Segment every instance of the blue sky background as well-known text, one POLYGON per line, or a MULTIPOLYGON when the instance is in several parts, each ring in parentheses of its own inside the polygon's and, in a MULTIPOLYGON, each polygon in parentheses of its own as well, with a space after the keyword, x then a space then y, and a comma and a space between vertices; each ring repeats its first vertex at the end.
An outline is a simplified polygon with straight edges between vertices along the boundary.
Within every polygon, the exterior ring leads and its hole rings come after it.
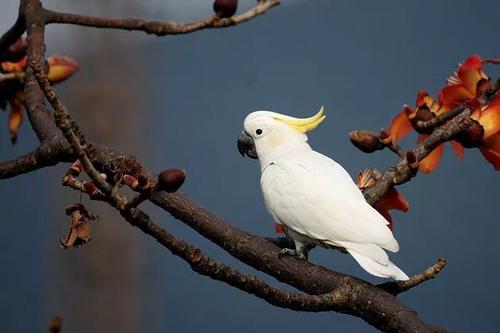
MULTIPOLYGON (((154 171, 176 166, 187 169, 188 179, 182 190, 206 207, 237 226, 261 235, 273 235, 273 225, 264 207, 259 188, 259 163, 241 158, 235 147, 245 114, 255 110, 271 110, 296 116, 308 116, 325 104, 328 118, 310 137, 312 147, 341 163, 353 176, 367 166, 383 169, 394 163, 394 156, 387 152, 363 154, 350 145, 347 135, 350 130, 386 128, 404 103, 413 104, 419 88, 435 94, 460 61, 475 53, 488 57, 499 57, 500 5, 497 1, 369 1, 333 0, 283 1, 283 5, 248 23, 228 29, 204 31, 184 36, 160 38, 134 33, 56 26, 48 27, 47 53, 63 53, 78 59, 82 70, 58 90, 91 140, 107 143, 140 156, 154 171), (101 132, 112 129, 112 136, 101 132)), ((334 313, 299 313, 274 307, 240 291, 193 273, 189 266, 125 223, 104 205, 89 202, 87 206, 105 216, 94 229, 93 240, 85 247, 64 251, 58 248, 57 238, 68 230, 63 205, 79 200, 77 194, 59 186, 64 166, 0 182, 2 216, 0 226, 0 258, 2 294, 0 301, 0 332, 44 331, 53 313, 61 314, 68 332, 106 331, 118 327, 121 332, 190 332, 198 330, 228 332, 331 330, 342 332, 374 332, 373 328, 356 318, 334 313)), ((441 256, 447 257, 448 265, 438 278, 400 296, 404 303, 418 312, 423 320, 459 331, 496 332, 497 324, 500 263, 498 203, 499 177, 476 150, 466 150, 464 161, 457 161, 448 145, 438 170, 429 175, 421 175, 399 189, 411 204, 408 214, 394 213, 395 233, 402 250, 390 258, 409 274, 419 273, 441 256)), ((147 1, 142 5, 119 1, 113 4, 43 1, 48 8, 111 16, 142 16, 154 19, 188 20, 209 15, 212 1, 147 1)), ((224 262, 260 276, 155 207, 145 206, 157 222, 224 262)), ((312 252, 310 261, 378 283, 382 281, 363 272, 352 258, 320 248, 312 252)), ((4 160, 31 150, 37 143, 25 123, 18 145, 11 147, 6 129, 0 132, 0 158, 4 160)), ((15 19, 17 3, 10 0, 0 13, 0 29, 5 30, 15 19)), ((499 68, 485 68, 494 78, 500 74, 499 68)), ((414 136, 402 141, 405 146, 414 145, 414 136)), ((5 124, 6 113, 0 115, 0 124, 5 124)), ((244 9, 254 1, 243 1, 244 9)))

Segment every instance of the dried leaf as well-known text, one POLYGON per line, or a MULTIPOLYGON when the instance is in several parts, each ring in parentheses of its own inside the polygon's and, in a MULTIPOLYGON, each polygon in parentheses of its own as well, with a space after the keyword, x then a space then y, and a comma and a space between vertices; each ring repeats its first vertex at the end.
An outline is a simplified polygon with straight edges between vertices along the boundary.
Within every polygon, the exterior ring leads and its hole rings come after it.
POLYGON ((60 239, 61 247, 66 249, 70 247, 76 247, 80 245, 84 244, 91 240, 91 236, 90 227, 88 223, 89 221, 97 219, 97 216, 92 214, 88 212, 84 206, 80 204, 74 204, 66 207, 66 213, 70 218, 71 229, 68 235, 65 239, 60 239))
POLYGON ((370 187, 374 185, 375 183, 381 176, 380 172, 376 169, 372 168, 368 168, 362 171, 363 172, 358 173, 357 182, 358 187, 362 190, 370 187))

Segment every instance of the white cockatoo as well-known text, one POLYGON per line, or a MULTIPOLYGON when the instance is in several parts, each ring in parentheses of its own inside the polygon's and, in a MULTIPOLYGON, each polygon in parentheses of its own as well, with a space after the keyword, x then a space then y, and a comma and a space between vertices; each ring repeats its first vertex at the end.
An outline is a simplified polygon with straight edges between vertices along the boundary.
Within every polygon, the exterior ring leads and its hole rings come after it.
POLYGON ((306 260, 308 250, 311 246, 318 245, 342 248, 349 252, 365 271, 376 276, 391 278, 398 280, 407 280, 408 276, 389 260, 386 250, 397 253, 399 245, 388 227, 388 223, 380 213, 367 203, 361 192, 345 169, 333 160, 313 150, 308 143, 306 132, 313 130, 325 119, 323 106, 317 114, 309 118, 300 119, 268 111, 257 111, 248 115, 244 121, 244 129, 238 139, 238 148, 241 154, 259 160, 261 168, 261 187, 266 207, 276 223, 282 226, 288 237, 294 240, 295 249, 282 249, 281 255, 293 255, 306 260))

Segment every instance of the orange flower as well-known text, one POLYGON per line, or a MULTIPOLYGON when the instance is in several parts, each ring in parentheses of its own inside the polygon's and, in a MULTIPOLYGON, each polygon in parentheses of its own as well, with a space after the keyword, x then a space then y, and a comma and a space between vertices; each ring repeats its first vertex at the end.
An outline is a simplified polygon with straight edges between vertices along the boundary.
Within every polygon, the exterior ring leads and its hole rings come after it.
MULTIPOLYGON (((14 62, 7 61, 0 63, 0 72, 9 73, 21 73, 17 78, 6 81, 0 85, 0 108, 4 109, 8 103, 11 109, 8 120, 8 128, 11 135, 11 140, 13 144, 17 142, 17 134, 18 130, 22 124, 23 119, 22 106, 24 102, 23 83, 23 75, 26 69, 27 63, 27 58, 25 55, 20 61, 14 62)), ((70 58, 61 56, 54 55, 46 59, 49 67, 48 74, 48 78, 51 83, 55 84, 63 81, 70 77, 78 68, 76 61, 70 58)))
POLYGON ((1 65, 1 69, 2 71, 7 73, 18 72, 24 72, 27 62, 27 55, 20 60, 21 61, 15 62, 11 62, 7 61, 0 64, 1 65))
POLYGON ((63 56, 53 55, 46 59, 49 66, 48 74, 48 78, 51 83, 58 83, 63 81, 69 78, 75 73, 78 68, 78 63, 74 59, 63 56))
POLYGON ((478 97, 478 86, 483 82, 489 81, 488 77, 481 68, 485 62, 477 55, 472 55, 459 65, 457 71, 450 76, 447 80, 447 86, 440 91, 439 100, 440 105, 449 110, 463 103, 474 99, 478 97))
POLYGON ((275 232, 278 233, 285 233, 285 232, 283 228, 280 224, 275 223, 275 232))
POLYGON ((405 198, 394 188, 392 188, 376 203, 375 208, 389 223, 388 227, 392 230, 393 228, 393 221, 391 215, 389 214, 389 210, 393 209, 402 211, 406 213, 409 208, 409 204, 405 198))
POLYGON ((413 127, 409 119, 409 114, 412 114, 414 112, 412 108, 405 104, 403 111, 396 115, 393 119, 389 128, 389 132, 393 143, 397 143, 404 137, 409 134, 413 127))
POLYGON ((439 98, 439 102, 442 107, 449 110, 465 102, 472 102, 483 95, 492 85, 491 81, 483 70, 482 68, 484 64, 500 64, 500 60, 494 59, 483 59, 478 55, 472 55, 463 62, 459 64, 457 71, 450 76, 447 80, 447 85, 440 91, 439 98))
POLYGON ((419 91, 416 100, 416 110, 407 105, 404 105, 403 111, 398 114, 392 121, 389 131, 394 144, 398 142, 404 137, 409 134, 414 127, 413 124, 418 121, 428 121, 441 112, 439 104, 435 101, 433 97, 429 95, 424 91, 419 91))
POLYGON ((494 166, 495 170, 500 170, 500 93, 497 93, 494 100, 485 108, 482 110, 475 110, 471 117, 479 123, 483 129, 482 143, 479 146, 480 151, 486 159, 494 166))
MULTIPOLYGON (((444 146, 445 145, 441 144, 435 148, 432 152, 419 162, 419 170, 425 173, 429 173, 435 170, 439 164, 442 155, 444 150, 444 146)), ((428 136, 429 135, 421 134, 418 137, 417 143, 419 143, 425 140, 428 136)))
MULTIPOLYGON (((433 97, 428 94, 424 91, 419 91, 416 100, 416 109, 414 109, 409 106, 405 105, 403 112, 399 113, 392 121, 390 129, 391 139, 396 143, 410 132, 413 128, 412 123, 419 121, 427 121, 447 110, 445 110, 435 101, 433 97)), ((439 164, 440 159, 444 150, 444 145, 439 145, 425 158, 419 162, 419 168, 422 172, 429 173, 433 171, 439 164)), ((459 159, 463 158, 463 148, 461 144, 455 141, 452 141, 452 146, 456 154, 459 159)), ((424 141, 428 136, 429 132, 423 132, 419 134, 417 143, 424 141)))
MULTIPOLYGON (((406 213, 409 208, 409 204, 406 200, 395 188, 391 188, 376 204, 374 207, 389 223, 388 226, 392 231, 393 225, 393 221, 391 215, 389 214, 389 210, 396 209, 406 213)), ((375 169, 366 169, 362 172, 358 173, 357 181, 358 187, 362 190, 370 187, 374 185, 375 183, 381 176, 380 172, 375 169)))
POLYGON ((494 99, 487 107, 482 110, 476 109, 470 117, 474 119, 479 122, 483 129, 484 129, 483 140, 487 140, 494 135, 497 135, 500 131, 500 94, 497 94, 494 99))
POLYGON ((487 160, 493 165, 496 171, 500 171, 500 136, 498 134, 484 141, 484 145, 479 148, 481 153, 485 158, 487 160))
MULTIPOLYGON (((500 167, 499 157, 500 153, 499 133, 500 129, 500 96, 496 96, 493 102, 481 111, 478 99, 493 85, 483 70, 483 64, 500 64, 500 60, 484 59, 477 55, 472 55, 459 65, 456 72, 447 79, 447 85, 439 92, 439 103, 424 91, 419 91, 416 100, 416 110, 406 105, 404 110, 393 119, 389 130, 392 140, 396 143, 409 133, 418 120, 427 121, 438 115, 451 110, 464 103, 468 103, 470 107, 474 110, 471 116, 477 122, 456 139, 450 142, 458 158, 462 160, 464 153, 464 147, 478 147, 485 158, 493 164, 497 171, 500 167)), ((427 173, 432 172, 438 165, 443 152, 443 146, 439 145, 425 158, 419 162, 419 169, 427 173)), ((422 142, 432 131, 419 130, 418 143, 422 142)))

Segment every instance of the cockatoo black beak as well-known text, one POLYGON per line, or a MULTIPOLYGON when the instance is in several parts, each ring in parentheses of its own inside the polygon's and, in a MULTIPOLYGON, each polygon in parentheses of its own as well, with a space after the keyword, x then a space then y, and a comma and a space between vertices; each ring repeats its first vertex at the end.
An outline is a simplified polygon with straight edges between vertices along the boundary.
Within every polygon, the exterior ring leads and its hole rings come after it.
POLYGON ((237 144, 238 150, 243 157, 246 155, 251 158, 254 159, 258 159, 253 138, 244 131, 242 131, 238 138, 237 144))

